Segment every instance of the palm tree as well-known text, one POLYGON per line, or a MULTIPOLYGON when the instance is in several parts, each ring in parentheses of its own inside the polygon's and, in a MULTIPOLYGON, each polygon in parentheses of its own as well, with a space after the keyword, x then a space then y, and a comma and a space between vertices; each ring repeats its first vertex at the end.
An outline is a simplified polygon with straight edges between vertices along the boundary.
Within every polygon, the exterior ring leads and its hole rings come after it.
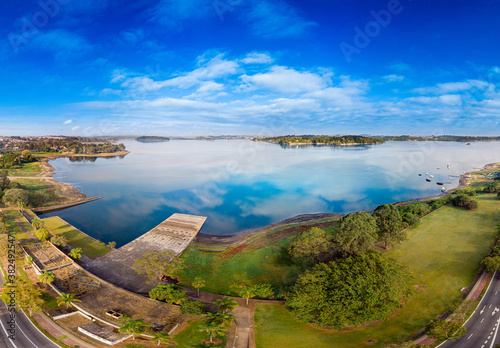
POLYGON ((199 289, 203 287, 205 287, 205 280, 204 280, 200 277, 196 277, 192 284, 192 286, 196 288, 197 290, 197 296, 199 299, 199 289))
POLYGON ((199 330, 203 332, 205 332, 209 334, 210 342, 213 342, 213 337, 222 336, 225 334, 226 330, 225 326, 223 324, 219 323, 216 321, 206 321, 205 323, 201 325, 199 330))
POLYGON ((143 319, 134 320, 130 317, 126 316, 125 315, 121 321, 123 324, 123 326, 117 330, 121 333, 125 333, 132 334, 133 339, 135 340, 135 335, 140 335, 144 333, 151 324, 145 323, 144 323, 143 319))
POLYGON ((221 324, 225 326, 230 326, 232 323, 234 319, 230 314, 216 313, 212 313, 210 312, 205 315, 207 319, 205 319, 209 322, 215 322, 221 324))
POLYGON ((233 311, 237 306, 238 305, 236 301, 232 298, 224 297, 223 299, 219 299, 214 302, 214 303, 218 308, 218 310, 222 312, 224 314, 229 311, 233 311))
POLYGON ((52 272, 48 271, 44 271, 42 275, 41 273, 39 276, 39 279, 45 286, 47 289, 47 285, 52 283, 55 279, 55 275, 52 272))
POLYGON ((59 306, 65 303, 68 310, 69 306, 72 306, 72 302, 80 302, 80 300, 75 298, 75 295, 73 294, 67 294, 63 292, 62 291, 61 296, 60 296, 56 298, 57 303, 59 306))
POLYGON ((36 229, 37 229, 44 226, 44 222, 41 220, 37 218, 33 219, 31 223, 33 228, 36 229))
POLYGON ((171 340, 170 336, 166 333, 161 332, 159 333, 155 333, 153 339, 152 337, 151 341, 155 342, 159 345, 162 343, 170 343, 171 341, 171 340))
POLYGON ((188 300, 188 297, 185 292, 181 290, 178 290, 171 293, 171 301, 176 304, 180 305, 188 300))
POLYGON ((76 260, 80 258, 81 258, 82 254, 82 249, 80 248, 73 248, 68 255, 72 258, 76 260))

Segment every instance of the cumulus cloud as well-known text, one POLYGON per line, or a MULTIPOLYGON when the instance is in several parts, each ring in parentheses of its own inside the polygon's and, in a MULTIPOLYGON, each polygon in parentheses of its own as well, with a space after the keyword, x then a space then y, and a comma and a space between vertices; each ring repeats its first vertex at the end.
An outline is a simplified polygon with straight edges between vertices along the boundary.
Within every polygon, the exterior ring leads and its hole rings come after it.
POLYGON ((254 52, 247 54, 246 57, 241 60, 244 64, 270 64, 274 62, 274 59, 267 53, 263 53, 254 52))
POLYGON ((69 119, 65 121, 64 120, 63 124, 68 125, 73 123, 74 122, 70 119, 69 119))
POLYGON ((328 82, 323 76, 308 71, 302 72, 295 70, 295 69, 282 66, 273 66, 268 72, 255 74, 250 76, 245 74, 241 78, 243 82, 258 87, 285 93, 295 93, 315 91, 323 88, 327 86, 328 82))
POLYGON ((383 79, 389 82, 398 82, 404 80, 404 76, 400 75, 392 74, 388 75, 383 76, 383 79))
POLYGON ((73 128, 72 126, 72 131, 75 131, 81 128, 80 126, 74 126, 73 128))

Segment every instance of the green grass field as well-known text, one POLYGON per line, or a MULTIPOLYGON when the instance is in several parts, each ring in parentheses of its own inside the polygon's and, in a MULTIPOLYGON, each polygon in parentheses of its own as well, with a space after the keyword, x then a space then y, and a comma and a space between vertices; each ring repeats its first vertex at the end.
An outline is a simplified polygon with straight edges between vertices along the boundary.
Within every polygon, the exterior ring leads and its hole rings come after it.
MULTIPOLYGON (((177 344, 177 347, 194 347, 192 348, 201 347, 206 347, 201 345, 201 341, 209 337, 207 333, 199 331, 200 327, 204 320, 203 318, 198 320, 190 321, 187 327, 177 334, 172 337, 177 344)), ((218 347, 225 347, 226 343, 226 338, 224 337, 222 342, 218 347)))
POLYGON ((255 284, 260 282, 269 283, 278 288, 280 284, 294 282, 301 270, 296 266, 289 266, 281 264, 279 260, 281 246, 289 244, 290 238, 289 238, 258 249, 246 245, 230 248, 221 253, 206 252, 190 249, 184 252, 182 256, 186 267, 181 271, 176 274, 182 284, 190 288, 195 277, 200 277, 205 280, 207 286, 200 290, 227 295, 234 281, 234 277, 242 274, 246 274, 251 282, 255 284))
POLYGON ((19 177, 26 176, 30 177, 35 176, 39 176, 42 174, 43 170, 42 163, 38 162, 32 162, 28 163, 23 163, 19 165, 14 166, 8 169, 8 175, 11 176, 19 177))
POLYGON ((27 229, 31 229, 31 225, 30 227, 22 218, 18 211, 14 209, 5 209, 1 211, 4 218, 3 223, 3 228, 8 232, 13 233, 14 237, 19 241, 24 239, 28 239, 28 235, 26 233, 22 232, 17 223, 15 219, 18 218, 22 221, 25 228, 27 229))
POLYGON ((63 235, 70 241, 70 245, 74 247, 78 247, 82 248, 83 254, 90 258, 93 258, 97 256, 102 256, 108 253, 110 250, 107 246, 103 246, 90 238, 71 227, 71 226, 59 217, 50 217, 42 220, 44 223, 44 227, 50 231, 52 235, 59 234, 63 235))
POLYGON ((255 316, 256 345, 260 348, 281 346, 300 347, 365 347, 368 340, 377 341, 370 347, 382 347, 387 344, 406 339, 422 329, 428 322, 448 309, 461 296, 460 289, 469 285, 473 280, 481 260, 486 254, 493 241, 500 218, 500 200, 494 195, 483 195, 478 197, 479 207, 477 211, 468 211, 450 206, 443 208, 424 218, 419 225, 408 231, 408 239, 402 244, 391 251, 390 255, 409 267, 415 277, 415 285, 419 285, 423 291, 416 292, 404 307, 388 320, 370 327, 351 331, 331 333, 327 330, 317 329, 307 324, 302 324, 288 314, 284 307, 272 305, 257 305, 255 316))

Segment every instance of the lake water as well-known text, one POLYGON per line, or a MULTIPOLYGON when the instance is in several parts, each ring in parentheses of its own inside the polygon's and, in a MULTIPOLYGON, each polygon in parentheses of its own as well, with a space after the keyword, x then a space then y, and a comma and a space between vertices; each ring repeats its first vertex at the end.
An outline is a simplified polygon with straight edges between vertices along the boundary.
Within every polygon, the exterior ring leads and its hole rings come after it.
POLYGON ((348 212, 374 208, 378 205, 439 194, 441 187, 435 183, 442 180, 448 189, 458 186, 458 178, 447 175, 458 175, 490 163, 500 161, 500 142, 478 142, 468 146, 463 143, 449 142, 389 142, 377 145, 334 147, 327 146, 282 148, 278 145, 245 140, 217 141, 174 140, 162 143, 140 143, 133 140, 124 140, 126 147, 132 152, 123 158, 100 158, 78 162, 63 157, 49 162, 57 172, 54 177, 67 177, 59 181, 72 183, 89 197, 101 195, 103 199, 44 216, 58 215, 85 232, 105 242, 114 241, 120 246, 143 234, 176 212, 208 216, 207 222, 200 232, 217 235, 228 235, 267 225, 299 214, 329 212, 348 212), (425 181, 427 173, 434 176, 431 183, 425 181))

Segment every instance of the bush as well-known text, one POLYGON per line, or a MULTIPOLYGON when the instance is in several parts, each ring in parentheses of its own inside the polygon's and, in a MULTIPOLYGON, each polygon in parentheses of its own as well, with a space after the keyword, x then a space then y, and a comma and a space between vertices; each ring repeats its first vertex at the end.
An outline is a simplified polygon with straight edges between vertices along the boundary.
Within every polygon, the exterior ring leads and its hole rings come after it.
POLYGON ((477 209, 478 205, 477 201, 476 201, 472 199, 468 196, 463 194, 460 194, 453 198, 452 203, 454 206, 459 207, 465 208, 469 210, 472 210, 477 209))
POLYGON ((36 236, 39 240, 44 241, 49 239, 50 237, 50 233, 47 229, 43 228, 39 228, 35 233, 36 236))
POLYGON ((9 187, 9 188, 14 189, 21 189, 23 188, 21 184, 18 182, 17 182, 13 181, 15 182, 10 182, 9 187))
POLYGON ((65 237, 61 235, 54 235, 50 240, 54 245, 62 247, 66 246, 69 242, 69 240, 65 237))
POLYGON ((488 256, 484 258, 481 263, 485 270, 489 273, 493 273, 498 269, 500 268, 500 256, 488 256))
POLYGON ((2 199, 3 203, 9 206, 16 206, 18 205, 18 201, 20 201, 26 205, 28 204, 29 198, 28 192, 22 189, 16 189, 10 189, 6 190, 2 199))
POLYGON ((403 213, 402 215, 402 219, 404 223, 405 223, 409 226, 416 226, 420 221, 419 217, 412 213, 403 213))
POLYGON ((474 189, 470 188, 465 188, 461 189, 458 189, 454 191, 455 194, 460 195, 474 196, 476 195, 476 191, 474 189))
POLYGON ((182 305, 181 309, 181 313, 190 316, 199 316, 203 315, 206 311, 206 307, 205 306, 202 302, 194 300, 188 300, 182 305))
POLYGON ((500 182, 494 182, 487 185, 483 188, 483 192, 488 193, 495 193, 500 191, 500 182))

